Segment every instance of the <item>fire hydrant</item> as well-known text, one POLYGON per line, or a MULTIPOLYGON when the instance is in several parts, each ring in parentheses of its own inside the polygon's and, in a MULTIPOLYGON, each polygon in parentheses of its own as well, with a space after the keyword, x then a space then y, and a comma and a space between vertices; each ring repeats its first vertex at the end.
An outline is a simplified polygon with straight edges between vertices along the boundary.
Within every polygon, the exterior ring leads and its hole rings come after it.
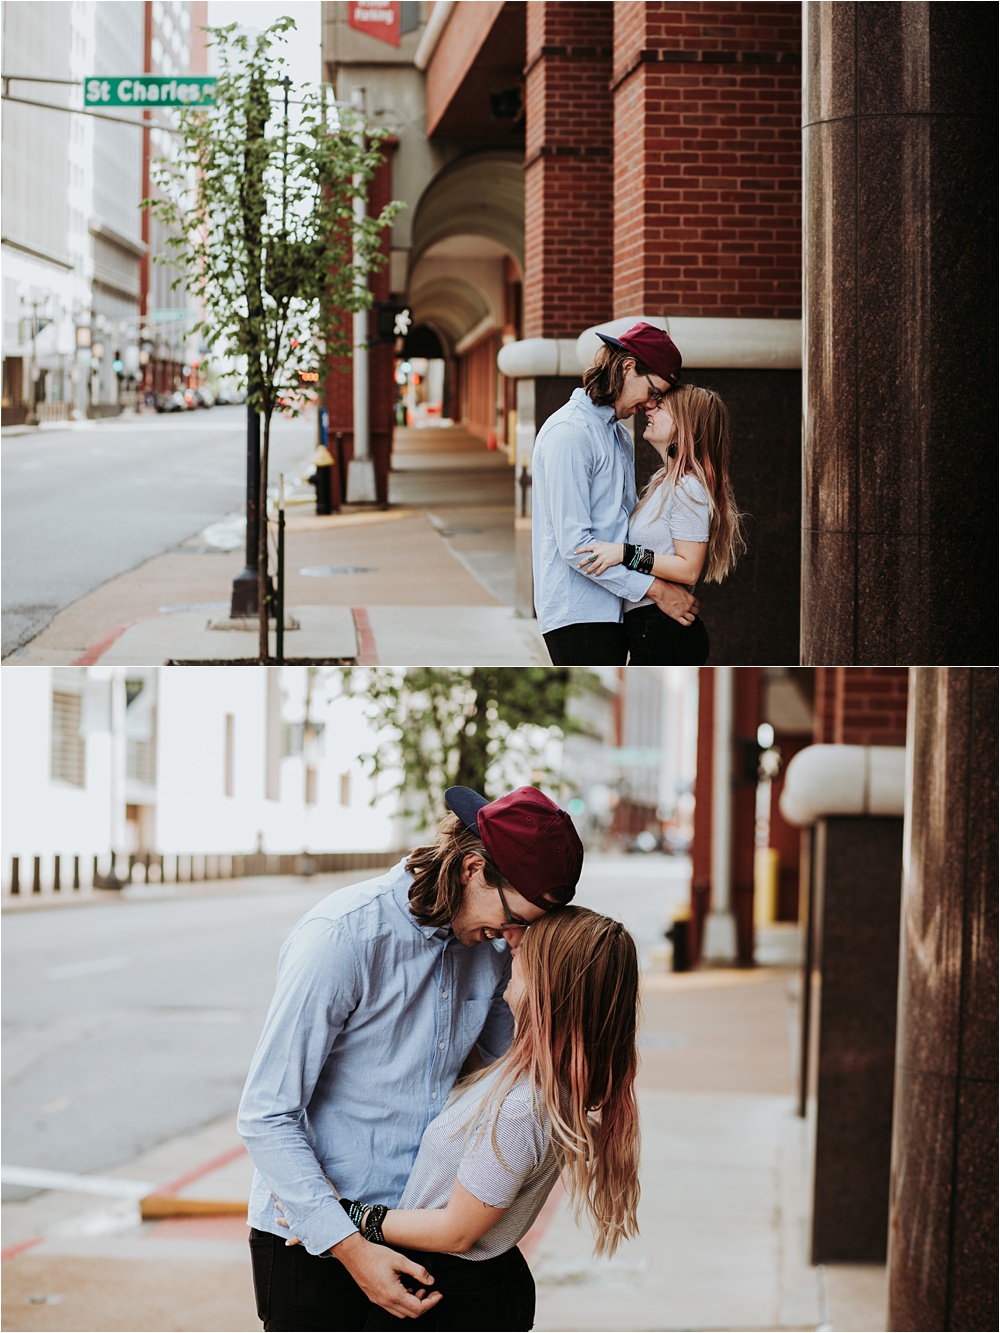
POLYGON ((311 460, 314 466, 314 471, 308 479, 316 490, 316 515, 329 515, 333 513, 332 481, 333 477, 333 457, 327 448, 321 444, 317 449, 311 460))
POLYGON ((691 913, 689 908, 680 908, 675 912, 672 923, 664 932, 664 937, 671 942, 673 950, 672 959, 672 972, 685 972, 690 970, 690 935, 691 913))

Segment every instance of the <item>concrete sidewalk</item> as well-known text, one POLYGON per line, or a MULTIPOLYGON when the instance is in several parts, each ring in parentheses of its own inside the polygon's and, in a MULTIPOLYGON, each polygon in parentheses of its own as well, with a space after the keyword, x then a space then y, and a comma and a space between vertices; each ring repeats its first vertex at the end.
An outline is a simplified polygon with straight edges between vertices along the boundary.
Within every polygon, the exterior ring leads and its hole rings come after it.
MULTIPOLYGON (((504 452, 492 451, 459 426, 396 429, 388 510, 352 505, 329 517, 316 516, 314 489, 302 479, 289 487, 286 530, 286 609, 285 658, 376 665, 547 665, 549 660, 535 621, 514 613, 514 479, 504 452)), ((219 549, 210 529, 104 584, 62 610, 40 634, 4 660, 9 665, 124 664, 257 660, 257 622, 238 627, 228 620, 232 581, 244 566, 242 534, 235 550, 219 549)))
MULTIPOLYGON (((639 1098, 643 1124, 641 1235, 609 1261, 594 1260, 586 1232, 577 1228, 560 1190, 554 1195, 522 1245, 536 1278, 538 1330, 698 1330, 885 1329, 885 1269, 859 1266, 812 1267, 807 1263, 809 1126, 795 1116, 791 1074, 797 974, 784 966, 747 971, 718 970, 676 975, 655 969, 645 977, 639 1098)), ((244 1214, 251 1167, 229 1117, 150 1151, 96 1186, 109 1191, 103 1198, 56 1188, 4 1209, 4 1330, 253 1330, 259 1327, 251 1294, 244 1214)))

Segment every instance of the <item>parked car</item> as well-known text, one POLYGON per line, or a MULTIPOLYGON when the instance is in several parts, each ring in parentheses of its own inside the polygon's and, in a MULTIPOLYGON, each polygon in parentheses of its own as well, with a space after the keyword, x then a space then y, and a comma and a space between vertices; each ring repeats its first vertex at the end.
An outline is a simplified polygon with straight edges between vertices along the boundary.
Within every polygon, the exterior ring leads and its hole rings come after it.
POLYGON ((159 394, 156 399, 155 408, 158 413, 166 413, 182 411, 186 410, 187 406, 185 395, 181 390, 173 391, 159 394))
POLYGON ((202 408, 210 408, 214 405, 216 400, 207 388, 202 387, 194 391, 194 396, 196 401, 196 405, 202 408))
POLYGON ((626 845, 626 853, 633 853, 648 854, 659 850, 659 841, 655 833, 648 830, 643 830, 637 834, 631 842, 626 845))

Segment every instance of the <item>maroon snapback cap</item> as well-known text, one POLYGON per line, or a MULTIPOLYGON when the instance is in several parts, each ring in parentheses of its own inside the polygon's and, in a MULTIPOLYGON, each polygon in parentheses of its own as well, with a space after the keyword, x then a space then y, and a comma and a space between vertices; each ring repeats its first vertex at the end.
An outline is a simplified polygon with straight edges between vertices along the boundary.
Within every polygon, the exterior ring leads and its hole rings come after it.
POLYGON ((554 889, 575 889, 582 868, 584 849, 570 816, 535 787, 523 786, 491 802, 467 787, 451 787, 445 793, 445 804, 469 828, 478 833, 491 860, 514 889, 528 901, 538 904, 554 889))
POLYGON ((628 353, 673 386, 682 365, 682 358, 679 350, 669 336, 663 331, 644 321, 639 321, 618 338, 598 332, 597 336, 606 344, 616 349, 628 353))

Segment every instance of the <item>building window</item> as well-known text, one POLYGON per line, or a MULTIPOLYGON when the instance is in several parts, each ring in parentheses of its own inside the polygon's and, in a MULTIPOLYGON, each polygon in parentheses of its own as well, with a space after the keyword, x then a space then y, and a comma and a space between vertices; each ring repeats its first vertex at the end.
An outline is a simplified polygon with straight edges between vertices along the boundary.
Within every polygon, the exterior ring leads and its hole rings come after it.
POLYGON ((351 799, 351 773, 348 771, 340 774, 339 785, 340 796, 339 797, 341 806, 349 807, 351 799))
POLYGON ((307 766, 305 770, 305 803, 308 805, 314 805, 318 804, 318 772, 316 768, 312 766, 307 766))
POLYGON ((82 710, 82 699, 79 693, 54 690, 52 697, 52 721, 50 767, 51 780, 82 788, 85 784, 85 742, 80 729, 82 710))

